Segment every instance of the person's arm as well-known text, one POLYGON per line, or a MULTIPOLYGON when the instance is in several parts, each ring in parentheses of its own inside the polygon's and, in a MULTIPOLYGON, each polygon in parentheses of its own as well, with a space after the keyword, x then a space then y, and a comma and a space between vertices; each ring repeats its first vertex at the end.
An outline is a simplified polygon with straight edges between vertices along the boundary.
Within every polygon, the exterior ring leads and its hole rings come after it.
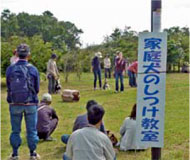
POLYGON ((113 146, 109 138, 106 136, 105 141, 104 151, 104 155, 106 160, 114 160, 114 159, 116 156, 115 152, 113 148, 113 146))
POLYGON ((10 96, 10 91, 9 93, 10 89, 10 84, 9 79, 10 67, 6 70, 6 79, 7 93, 7 102, 10 103, 11 102, 10 98, 9 94, 10 96))
POLYGON ((35 87, 36 94, 39 93, 40 85, 40 76, 38 71, 35 67, 36 72, 35 83, 34 89, 35 87))
POLYGON ((111 61, 112 60, 108 59, 109 68, 111 68, 111 61))
POLYGON ((103 121, 100 126, 100 131, 106 134, 107 134, 106 131, 103 121))
POLYGON ((126 120, 124 120, 123 124, 120 129, 120 133, 122 137, 125 133, 126 129, 126 120))
POLYGON ((78 118, 79 117, 77 117, 74 123, 73 130, 73 132, 77 130, 78 128, 79 130, 78 118))
POLYGON ((73 148, 72 139, 72 135, 71 135, 68 141, 66 148, 66 156, 70 159, 72 160, 73 154, 73 148))
POLYGON ((58 117, 55 110, 52 108, 52 118, 54 119, 58 119, 58 117))

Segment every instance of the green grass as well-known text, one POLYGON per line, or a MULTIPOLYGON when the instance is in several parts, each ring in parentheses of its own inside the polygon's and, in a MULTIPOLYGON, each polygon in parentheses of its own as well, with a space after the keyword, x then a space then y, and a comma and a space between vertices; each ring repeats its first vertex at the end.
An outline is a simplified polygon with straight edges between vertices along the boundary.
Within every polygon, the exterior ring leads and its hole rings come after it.
MULTIPOLYGON (((62 76, 62 84, 63 88, 77 89, 80 91, 81 97, 80 101, 76 103, 63 103, 60 95, 53 95, 53 101, 52 105, 55 109, 59 117, 59 124, 52 136, 57 139, 57 141, 49 142, 39 142, 37 151, 41 156, 41 160, 60 160, 65 150, 65 145, 61 142, 60 138, 62 134, 71 134, 73 123, 77 115, 81 114, 86 112, 85 107, 86 102, 91 99, 94 99, 104 106, 106 113, 104 119, 104 121, 106 128, 114 132, 117 137, 120 138, 119 131, 121 125, 126 116, 128 116, 132 107, 136 100, 136 89, 128 87, 128 78, 125 79, 125 92, 121 94, 114 94, 114 79, 110 79, 111 90, 107 91, 93 91, 92 86, 93 78, 92 74, 83 74, 80 82, 78 80, 75 74, 72 74, 68 83, 64 83, 62 76)), ((189 158, 189 91, 188 74, 167 74, 166 91, 165 123, 164 147, 162 150, 162 160, 188 160, 189 158)), ((9 135, 11 131, 9 112, 8 105, 6 101, 6 88, 4 83, 2 81, 1 108, 1 154, 2 160, 6 160, 11 152, 11 147, 9 143, 9 135)), ((135 152, 120 152, 116 155, 118 160, 151 160, 151 152, 149 148, 147 151, 134 153, 135 152)), ((23 120, 22 133, 22 145, 19 150, 21 160, 25 160, 28 159, 28 150, 25 135, 25 125, 23 120)), ((43 93, 47 92, 47 80, 46 82, 41 83, 39 98, 43 93)))

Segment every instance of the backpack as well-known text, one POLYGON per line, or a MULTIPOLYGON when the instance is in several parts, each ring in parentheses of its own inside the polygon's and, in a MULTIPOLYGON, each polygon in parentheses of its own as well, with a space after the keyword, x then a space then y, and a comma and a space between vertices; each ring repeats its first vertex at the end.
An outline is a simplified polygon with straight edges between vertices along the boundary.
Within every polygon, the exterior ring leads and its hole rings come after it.
POLYGON ((13 69, 11 73, 10 80, 10 85, 9 92, 8 90, 11 99, 11 103, 27 103, 32 101, 33 99, 33 94, 35 94, 36 93, 33 85, 31 80, 31 76, 30 76, 28 67, 32 65, 30 64, 26 64, 28 65, 14 65, 13 69))

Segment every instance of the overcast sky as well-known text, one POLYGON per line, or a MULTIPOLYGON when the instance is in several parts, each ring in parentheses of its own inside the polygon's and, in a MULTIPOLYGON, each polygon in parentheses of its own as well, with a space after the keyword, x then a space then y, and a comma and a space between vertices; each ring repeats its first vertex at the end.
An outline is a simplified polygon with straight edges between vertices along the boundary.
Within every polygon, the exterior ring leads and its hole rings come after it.
MULTIPOLYGON (((81 36, 81 40, 84 46, 87 44, 97 44, 103 41, 104 36, 108 35, 112 32, 114 28, 118 27, 122 29, 126 26, 131 26, 132 30, 138 31, 150 30, 150 14, 151 0, 1 0, 1 11, 4 9, 8 9, 12 12, 16 13, 23 12, 23 11, 32 14, 36 14, 40 15, 47 10, 51 11, 58 20, 69 21, 75 24, 79 28, 81 28, 84 32, 81 36)), ((168 28, 174 26, 178 26, 182 27, 187 26, 189 27, 190 21, 190 0, 162 0, 162 28, 168 28)))

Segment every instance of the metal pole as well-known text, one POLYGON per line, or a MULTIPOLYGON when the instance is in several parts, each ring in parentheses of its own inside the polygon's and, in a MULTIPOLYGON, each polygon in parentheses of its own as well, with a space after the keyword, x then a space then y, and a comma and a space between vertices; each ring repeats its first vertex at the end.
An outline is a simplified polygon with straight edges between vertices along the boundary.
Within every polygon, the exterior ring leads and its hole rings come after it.
POLYGON ((161 0, 151 0, 151 32, 160 32, 161 30, 161 0))
MULTIPOLYGON (((161 0, 151 0, 151 32, 160 32, 161 30, 161 0)), ((151 148, 151 159, 154 160, 161 160, 161 148, 151 148)))

